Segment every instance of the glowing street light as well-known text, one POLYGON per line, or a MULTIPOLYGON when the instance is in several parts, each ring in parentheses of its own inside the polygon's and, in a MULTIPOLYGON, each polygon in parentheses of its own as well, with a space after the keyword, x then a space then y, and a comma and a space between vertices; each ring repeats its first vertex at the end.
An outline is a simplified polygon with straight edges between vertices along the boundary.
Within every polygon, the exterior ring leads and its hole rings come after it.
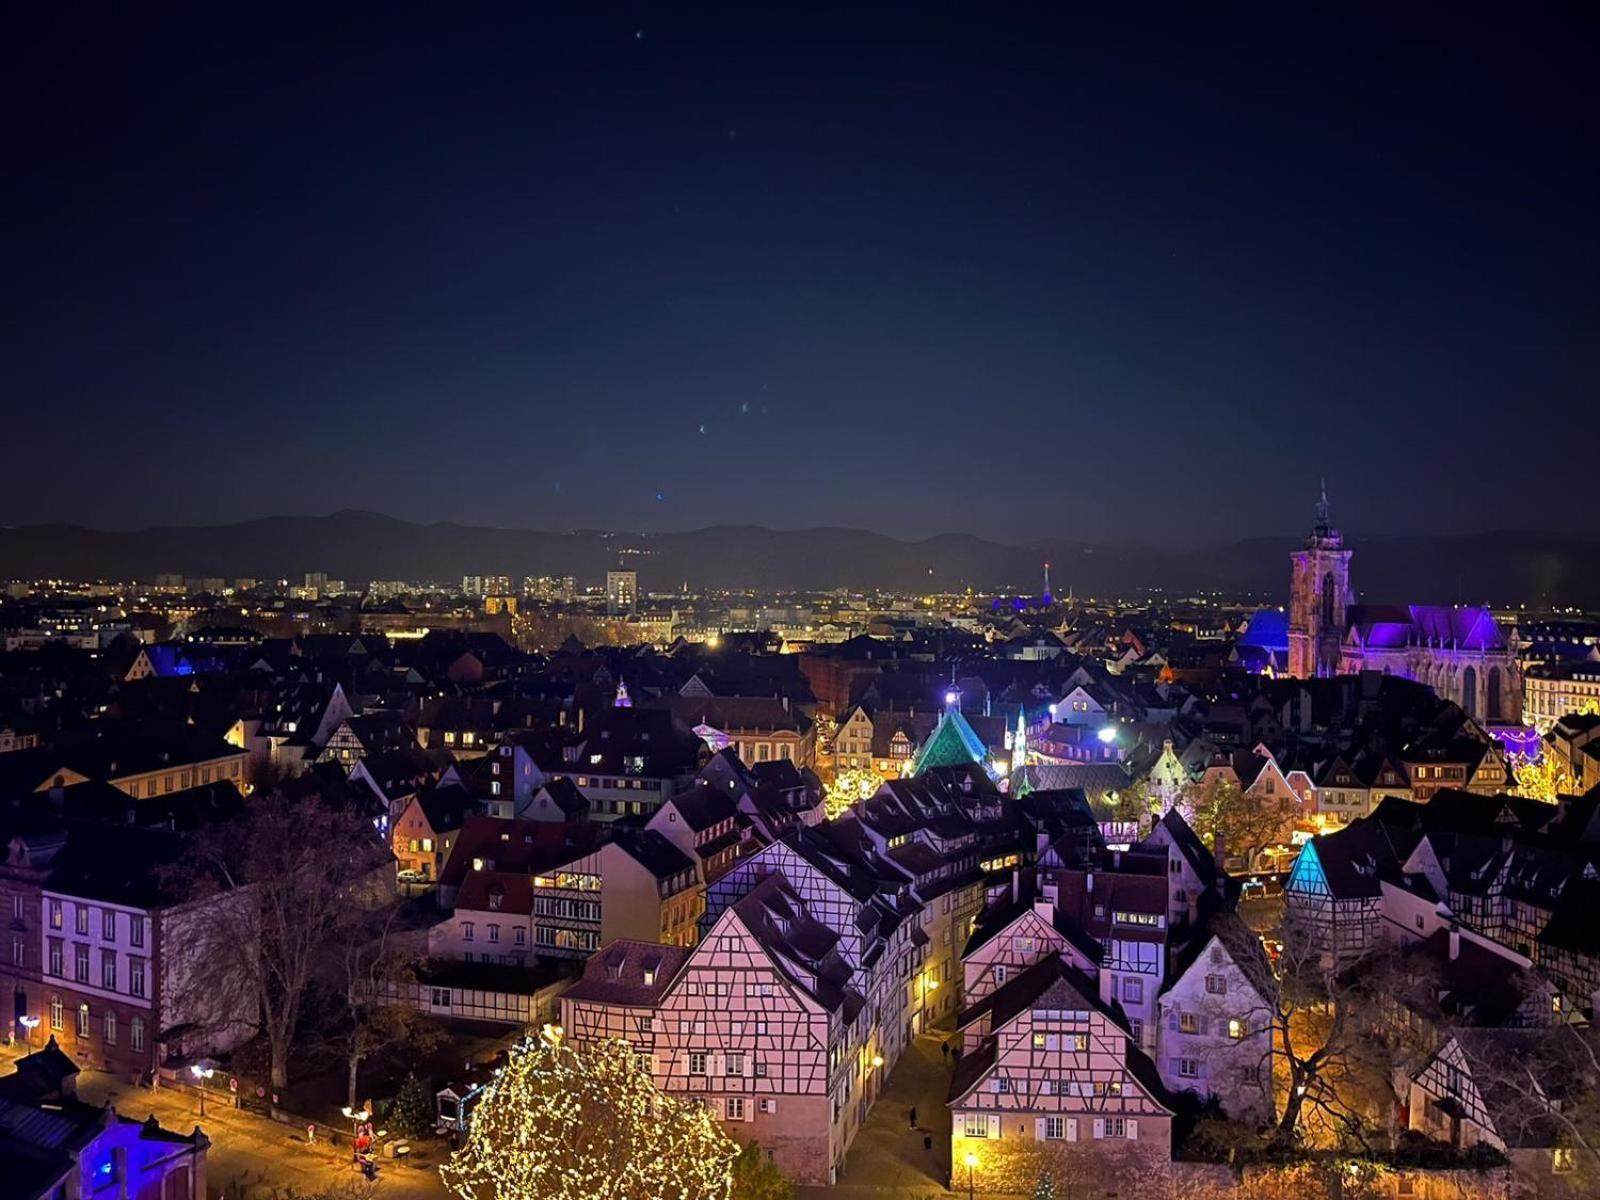
POLYGON ((20 1024, 25 1028, 27 1032, 25 1036, 27 1048, 32 1051, 32 1034, 34 1029, 38 1027, 41 1022, 39 1017, 29 1015, 25 1015, 18 1018, 20 1024))
POLYGON ((341 1108, 342 1114, 352 1122, 352 1139, 353 1143, 361 1136, 361 1126, 369 1120, 371 1115, 370 1111, 365 1108, 356 1108, 346 1105, 341 1108))
POLYGON ((1116 740, 1117 732, 1115 728, 1111 726, 1101 727, 1097 734, 1099 741, 1108 745, 1116 740))
POLYGON ((192 1064, 190 1070, 196 1081, 196 1085, 199 1090, 199 1116, 204 1119, 206 1111, 206 1082, 215 1075, 215 1069, 197 1064, 192 1064))
POLYGON ((974 1153, 969 1151, 965 1154, 964 1161, 968 1169, 968 1184, 969 1200, 973 1200, 974 1192, 974 1174, 975 1168, 978 1162, 978 1156, 974 1153))

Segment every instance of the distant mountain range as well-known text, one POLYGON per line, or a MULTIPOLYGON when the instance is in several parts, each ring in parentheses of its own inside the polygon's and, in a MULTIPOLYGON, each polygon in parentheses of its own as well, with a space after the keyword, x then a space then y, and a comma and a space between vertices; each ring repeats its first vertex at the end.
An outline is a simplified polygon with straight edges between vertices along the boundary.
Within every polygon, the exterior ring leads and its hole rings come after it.
MULTIPOLYGON (((1252 592, 1282 599, 1287 591, 1292 538, 1253 538, 1194 552, 1050 539, 1012 546, 954 533, 909 542, 861 530, 830 528, 779 530, 748 526, 722 526, 680 533, 644 535, 596 531, 550 532, 441 523, 421 525, 368 512, 344 511, 321 517, 274 517, 233 524, 107 532, 63 524, 0 528, 0 578, 151 579, 157 574, 298 579, 309 570, 344 579, 458 580, 465 574, 570 575, 591 583, 616 566, 638 569, 642 590, 671 590, 678 587, 819 590, 834 587, 1039 592, 1043 562, 1050 561, 1057 595, 1128 594, 1139 588, 1252 592)), ((1600 542, 1539 533, 1501 532, 1461 536, 1351 536, 1353 582, 1364 599, 1392 602, 1564 603, 1600 607, 1600 542)))

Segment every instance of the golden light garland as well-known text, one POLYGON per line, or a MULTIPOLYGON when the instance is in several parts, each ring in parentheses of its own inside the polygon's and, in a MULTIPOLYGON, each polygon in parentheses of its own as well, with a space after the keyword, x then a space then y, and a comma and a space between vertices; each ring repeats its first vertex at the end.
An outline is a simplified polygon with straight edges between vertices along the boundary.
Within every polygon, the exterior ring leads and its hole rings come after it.
POLYGON ((700 1102, 680 1100, 655 1088, 647 1063, 624 1040, 610 1040, 573 1047, 547 1029, 546 1037, 523 1041, 476 1108, 466 1143, 440 1170, 447 1187, 462 1200, 728 1200, 737 1145, 723 1130, 713 1113, 700 1102))

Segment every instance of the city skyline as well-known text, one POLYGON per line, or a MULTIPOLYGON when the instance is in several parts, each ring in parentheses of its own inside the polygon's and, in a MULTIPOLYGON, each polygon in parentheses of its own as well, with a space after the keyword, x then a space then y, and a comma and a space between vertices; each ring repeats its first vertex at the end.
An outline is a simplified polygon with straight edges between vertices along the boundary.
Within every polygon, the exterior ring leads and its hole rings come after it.
POLYGON ((0 478, 0 962, 0 1170, 5 1200, 100 1197, 349 1200, 1120 1200, 1564 1200, 1600 1195, 1600 552, 1580 427, 1600 384, 1599 8, 834 4, 246 4, 29 8, 10 22, 0 379, 8 460, 0 478))

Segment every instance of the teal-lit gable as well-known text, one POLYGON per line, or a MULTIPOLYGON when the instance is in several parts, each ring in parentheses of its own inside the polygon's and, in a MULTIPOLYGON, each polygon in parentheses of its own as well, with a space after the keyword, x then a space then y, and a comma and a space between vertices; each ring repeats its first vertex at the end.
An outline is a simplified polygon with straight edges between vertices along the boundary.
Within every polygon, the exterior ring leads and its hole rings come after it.
POLYGON ((1285 890, 1309 895, 1330 896, 1331 892, 1314 842, 1308 842, 1302 848, 1285 884, 1285 890))
POLYGON ((912 776, 918 776, 933 768, 983 763, 988 749, 959 711, 951 708, 942 715, 938 724, 915 756, 912 776))

